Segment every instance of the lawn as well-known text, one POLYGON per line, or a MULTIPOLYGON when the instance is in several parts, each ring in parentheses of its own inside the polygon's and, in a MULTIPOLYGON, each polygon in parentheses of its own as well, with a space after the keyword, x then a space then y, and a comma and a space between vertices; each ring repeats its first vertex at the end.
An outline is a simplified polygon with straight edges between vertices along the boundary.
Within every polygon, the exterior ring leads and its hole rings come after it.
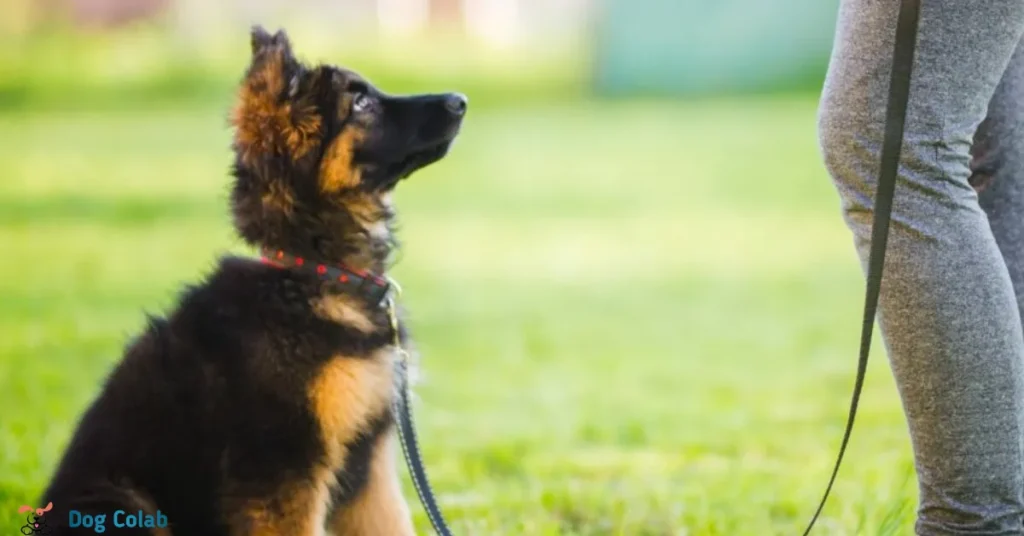
MULTIPOLYGON (((833 463, 852 386, 863 281, 835 193, 820 163, 816 144, 813 96, 780 96, 679 103, 575 102, 472 109, 462 137, 447 160, 415 176, 397 192, 404 249, 393 274, 401 282, 425 369, 417 406, 421 437, 435 489, 457 535, 798 535, 816 505, 833 463)), ((144 313, 159 313, 172 305, 179 286, 203 276, 220 253, 249 253, 232 234, 226 212, 229 131, 222 106, 197 106, 125 112, 18 112, 0 116, 0 360, 0 525, 4 534, 18 531, 17 506, 34 503, 84 407, 90 402, 126 340, 143 325, 144 313)), ((893 534, 910 532, 917 495, 902 413, 883 353, 876 350, 852 447, 816 535, 893 534)), ((427 521, 414 503, 416 522, 426 535, 427 521)))

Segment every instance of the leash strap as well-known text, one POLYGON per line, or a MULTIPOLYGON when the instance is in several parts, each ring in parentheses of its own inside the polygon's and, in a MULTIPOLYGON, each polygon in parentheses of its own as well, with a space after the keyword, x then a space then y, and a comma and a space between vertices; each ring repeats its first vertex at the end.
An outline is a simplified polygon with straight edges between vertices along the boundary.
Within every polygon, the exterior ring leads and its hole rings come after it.
POLYGON ((404 359, 399 362, 400 392, 396 398, 394 411, 397 422, 397 429, 404 456, 416 491, 433 528, 439 536, 451 536, 451 533, 439 508, 431 488, 421 456, 416 435, 409 398, 409 389, 407 379, 407 364, 404 359))
POLYGON ((875 203, 864 309, 858 365, 848 418, 834 468, 822 498, 815 513, 803 534, 808 535, 820 515, 835 481, 850 438, 865 378, 880 291, 897 174, 902 145, 920 11, 920 0, 901 0, 896 35, 887 108, 887 113, 875 203))
MULTIPOLYGON (((386 304, 394 337, 394 346, 398 349, 400 360, 395 364, 398 383, 398 391, 392 409, 400 442, 413 485, 435 532, 440 536, 452 536, 438 505, 429 482, 418 444, 410 401, 410 387, 408 379, 408 354, 401 345, 397 314, 395 307, 394 296, 390 296, 386 304)), ((401 288, 391 282, 397 293, 401 288)))

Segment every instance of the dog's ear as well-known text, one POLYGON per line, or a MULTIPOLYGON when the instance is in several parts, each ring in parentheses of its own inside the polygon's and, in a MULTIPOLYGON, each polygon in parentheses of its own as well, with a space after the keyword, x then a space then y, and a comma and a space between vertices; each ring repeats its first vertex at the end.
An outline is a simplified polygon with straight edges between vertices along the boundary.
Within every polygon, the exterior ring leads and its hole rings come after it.
POLYGON ((253 26, 250 36, 252 58, 240 89, 232 120, 236 128, 236 142, 244 155, 288 155, 296 159, 306 154, 317 142, 322 121, 316 110, 315 103, 299 94, 308 73, 294 55, 288 38, 283 29, 271 34, 261 26, 253 26))
POLYGON ((259 25, 252 26, 250 37, 251 48, 254 59, 264 54, 276 51, 282 51, 291 56, 291 45, 287 35, 283 29, 279 29, 275 34, 270 34, 266 29, 259 25))
POLYGON ((263 90, 274 96, 281 96, 284 90, 296 87, 300 76, 300 65, 293 53, 290 41, 284 30, 279 30, 275 33, 271 34, 261 26, 257 25, 251 29, 250 40, 252 56, 247 78, 254 89, 263 90))

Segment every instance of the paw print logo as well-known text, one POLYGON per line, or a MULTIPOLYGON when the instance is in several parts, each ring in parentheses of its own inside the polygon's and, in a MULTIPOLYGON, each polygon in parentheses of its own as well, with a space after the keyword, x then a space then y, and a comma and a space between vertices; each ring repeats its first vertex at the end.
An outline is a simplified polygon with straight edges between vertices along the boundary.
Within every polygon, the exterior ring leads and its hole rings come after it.
POLYGON ((26 524, 22 526, 20 530, 21 534, 26 536, 39 535, 45 535, 47 532, 46 527, 46 523, 44 518, 45 514, 53 508, 52 502, 41 508, 35 508, 25 505, 21 506, 18 510, 19 514, 29 513, 26 517, 26 524))

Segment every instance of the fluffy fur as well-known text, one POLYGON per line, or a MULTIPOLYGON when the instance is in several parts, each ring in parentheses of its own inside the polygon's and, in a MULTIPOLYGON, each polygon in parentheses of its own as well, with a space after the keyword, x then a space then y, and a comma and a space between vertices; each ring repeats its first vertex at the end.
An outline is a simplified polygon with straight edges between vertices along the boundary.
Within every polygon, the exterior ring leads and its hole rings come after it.
MULTIPOLYGON (((132 341, 95 401, 83 415, 40 504, 54 503, 45 517, 49 534, 95 534, 93 528, 68 528, 69 510, 104 515, 109 530, 116 510, 166 515, 169 527, 118 529, 117 534, 185 535, 413 535, 408 508, 401 494, 393 462, 390 406, 394 392, 394 337, 386 310, 344 292, 307 270, 275 267, 246 258, 225 257, 205 280, 184 290, 175 308, 163 318, 150 318, 148 328, 132 341)), ((459 94, 386 96, 354 72, 328 65, 309 66, 297 60, 285 33, 270 34, 257 26, 251 33, 252 56, 232 113, 235 158, 231 207, 237 232, 248 244, 286 251, 317 263, 341 264, 383 275, 394 247, 390 193, 401 179, 444 156, 458 131, 467 103, 459 94)))

